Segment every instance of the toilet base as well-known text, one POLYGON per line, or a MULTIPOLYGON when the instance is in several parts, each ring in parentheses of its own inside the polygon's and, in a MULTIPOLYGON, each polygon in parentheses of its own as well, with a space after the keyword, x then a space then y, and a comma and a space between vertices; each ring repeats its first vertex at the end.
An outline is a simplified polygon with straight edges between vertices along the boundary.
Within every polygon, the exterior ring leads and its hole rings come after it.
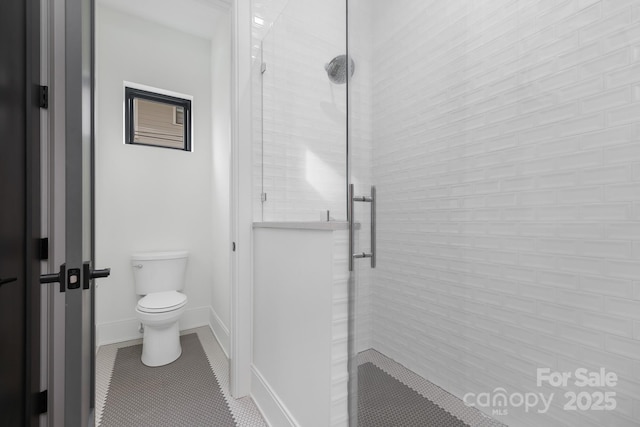
POLYGON ((162 326, 144 325, 143 346, 141 360, 144 365, 152 367, 162 366, 171 363, 179 358, 182 352, 179 335, 179 326, 177 321, 171 323, 173 324, 162 326))
POLYGON ((144 328, 142 356, 141 357, 142 363, 147 366, 154 367, 165 365, 174 361, 180 357, 182 350, 180 343, 179 328, 179 320, 185 309, 184 306, 172 311, 156 313, 150 313, 142 312, 136 307, 137 316, 144 328))

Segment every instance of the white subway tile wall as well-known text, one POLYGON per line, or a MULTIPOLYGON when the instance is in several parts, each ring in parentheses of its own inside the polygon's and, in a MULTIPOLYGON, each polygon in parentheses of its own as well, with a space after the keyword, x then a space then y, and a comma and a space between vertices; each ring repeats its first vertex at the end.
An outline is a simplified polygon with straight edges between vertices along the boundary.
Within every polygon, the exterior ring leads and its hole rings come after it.
POLYGON ((288 0, 251 0, 252 16, 253 16, 251 40, 252 44, 251 92, 252 126, 253 138, 252 142, 253 182, 253 215, 254 221, 263 221, 263 205, 262 201, 263 189, 263 145, 262 100, 263 96, 262 91, 262 41, 268 34, 273 24, 278 18, 288 3, 288 0))
MULTIPOLYGON (((511 392, 555 392, 552 408, 546 415, 515 408, 497 419, 513 426, 639 426, 640 417, 640 0, 458 0, 438 1, 410 0, 386 1, 367 2, 373 13, 371 62, 360 60, 372 80, 370 103, 361 93, 353 95, 352 118, 372 113, 372 129, 358 129, 353 143, 355 164, 374 151, 370 179, 378 187, 378 268, 372 272, 370 346, 460 398, 467 392, 490 392, 500 386, 511 392), (606 368, 619 374, 616 411, 564 411, 564 388, 536 387, 537 367, 566 371, 606 368)), ((364 41, 351 33, 353 56, 368 57, 364 41)), ((363 28, 369 16, 350 14, 350 28, 363 28)))
POLYGON ((262 221, 319 221, 329 210, 331 218, 346 221, 346 148, 347 132, 346 85, 330 83, 325 67, 333 58, 346 53, 346 20, 344 0, 329 0, 323 1, 297 0, 286 4, 261 39, 261 60, 264 64, 261 87, 256 88, 261 94, 261 149, 260 156, 261 172, 260 193, 266 193, 266 202, 262 203, 262 221))

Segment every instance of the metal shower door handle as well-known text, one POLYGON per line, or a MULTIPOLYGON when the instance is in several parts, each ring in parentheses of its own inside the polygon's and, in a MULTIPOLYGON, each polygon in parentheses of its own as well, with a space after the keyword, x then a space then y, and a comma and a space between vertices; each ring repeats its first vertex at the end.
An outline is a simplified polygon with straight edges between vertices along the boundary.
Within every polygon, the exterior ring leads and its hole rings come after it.
POLYGON ((349 271, 353 271, 354 259, 371 258, 371 268, 376 268, 376 186, 371 186, 371 196, 354 196, 354 184, 350 184, 348 197, 349 199, 349 271), (354 253, 355 230, 354 209, 354 202, 362 202, 371 203, 371 249, 369 253, 364 252, 358 253, 354 253))

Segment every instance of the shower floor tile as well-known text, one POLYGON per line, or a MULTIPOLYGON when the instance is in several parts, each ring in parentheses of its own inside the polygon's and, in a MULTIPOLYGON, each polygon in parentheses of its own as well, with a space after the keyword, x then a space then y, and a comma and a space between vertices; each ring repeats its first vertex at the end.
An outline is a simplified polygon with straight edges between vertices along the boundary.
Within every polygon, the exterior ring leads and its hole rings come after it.
MULTIPOLYGON (((263 427, 267 426, 254 402, 248 397, 240 399, 233 399, 229 392, 229 363, 225 355, 208 326, 182 331, 182 335, 196 333, 208 359, 211 368, 220 386, 223 395, 235 420, 240 427, 263 427)), ((142 339, 129 341, 99 347, 96 357, 96 421, 95 425, 100 426, 107 394, 118 349, 124 347, 140 344, 142 339)))
MULTIPOLYGON (((456 397, 401 365, 390 358, 375 350, 370 349, 358 354, 357 360, 359 367, 365 366, 370 363, 418 394, 427 399, 465 424, 474 427, 504 427, 505 425, 489 417, 477 409, 464 404, 464 402, 456 397)), ((390 396, 390 398, 395 398, 400 396, 390 396)), ((375 421, 370 425, 377 425, 375 421)))

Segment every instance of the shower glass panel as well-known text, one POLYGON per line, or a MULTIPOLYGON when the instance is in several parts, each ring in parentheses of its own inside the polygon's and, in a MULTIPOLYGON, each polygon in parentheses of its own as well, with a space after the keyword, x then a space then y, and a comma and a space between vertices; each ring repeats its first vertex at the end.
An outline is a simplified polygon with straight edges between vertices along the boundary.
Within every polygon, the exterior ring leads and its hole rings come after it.
MULTIPOLYGON (((377 186, 377 266, 372 270, 368 259, 357 259, 351 278, 355 327, 350 338, 353 348, 350 426, 640 426, 640 110, 638 58, 639 1, 459 0, 437 1, 413 0, 348 0, 349 55, 356 68, 348 86, 350 177, 357 195, 367 195, 372 184, 377 186)), ((369 251, 369 205, 355 204, 354 219, 361 225, 354 252, 369 251)))
POLYGON ((347 155, 346 150, 347 127, 346 76, 343 65, 346 52, 346 0, 311 1, 307 0, 291 0, 287 2, 266 2, 256 5, 258 20, 262 22, 264 34, 256 37, 262 43, 256 54, 256 74, 261 79, 260 146, 255 151, 261 158, 260 182, 256 182, 261 208, 257 220, 266 221, 307 221, 346 220, 347 155))

